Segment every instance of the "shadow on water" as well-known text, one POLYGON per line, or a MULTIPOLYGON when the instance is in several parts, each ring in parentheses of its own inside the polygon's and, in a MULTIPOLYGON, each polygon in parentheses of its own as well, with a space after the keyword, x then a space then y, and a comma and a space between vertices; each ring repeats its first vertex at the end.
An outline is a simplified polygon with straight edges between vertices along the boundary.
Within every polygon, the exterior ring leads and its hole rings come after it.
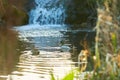
MULTIPOLYGON (((96 33, 93 29, 83 28, 79 28, 74 25, 73 26, 69 26, 69 28, 67 32, 64 32, 64 36, 68 36, 64 38, 68 41, 70 42, 68 43, 72 45, 70 45, 71 49, 70 51, 71 53, 71 57, 73 61, 73 62, 77 62, 78 60, 78 55, 80 54, 81 50, 84 50, 85 49, 85 45, 84 42, 86 42, 87 46, 86 46, 90 51, 90 55, 93 56, 95 52, 95 48, 94 50, 95 44, 95 37, 96 33)), ((92 70, 93 69, 93 65, 92 67, 93 64, 93 61, 92 57, 88 57, 88 66, 87 70, 92 70)), ((77 64, 76 65, 77 67, 77 64)))
POLYGON ((0 80, 7 80, 5 79, 7 75, 11 73, 15 67, 15 66, 17 63, 19 58, 18 58, 20 55, 20 51, 25 49, 25 44, 23 43, 23 42, 18 41, 16 32, 13 31, 9 29, 1 28, 0 29, 0 80), (20 44, 24 44, 24 45, 20 46, 22 45, 18 45, 20 44))

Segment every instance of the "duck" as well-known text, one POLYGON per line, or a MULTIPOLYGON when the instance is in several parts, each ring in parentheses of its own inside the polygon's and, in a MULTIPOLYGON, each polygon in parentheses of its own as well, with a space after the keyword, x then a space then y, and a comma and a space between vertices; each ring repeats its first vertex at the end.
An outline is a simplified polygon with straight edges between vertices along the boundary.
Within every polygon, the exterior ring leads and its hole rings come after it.
POLYGON ((79 68, 81 72, 85 71, 87 66, 87 59, 89 54, 88 50, 81 50, 80 54, 78 56, 78 68, 79 68))

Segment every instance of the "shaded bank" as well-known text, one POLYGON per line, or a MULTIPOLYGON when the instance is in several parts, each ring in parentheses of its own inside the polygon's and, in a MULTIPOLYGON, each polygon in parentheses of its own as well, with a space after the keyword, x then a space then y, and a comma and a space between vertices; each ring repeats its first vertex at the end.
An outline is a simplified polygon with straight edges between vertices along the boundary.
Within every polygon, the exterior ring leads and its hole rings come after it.
POLYGON ((8 0, 0 0, 0 24, 1 28, 2 26, 6 27, 10 27, 19 25, 23 25, 28 23, 28 15, 26 11, 25 12, 25 7, 23 6, 25 3, 25 1, 21 0, 23 1, 12 0, 6 1, 8 0))
MULTIPOLYGON (((18 63, 20 54, 22 53, 20 52, 25 50, 27 45, 25 45, 27 44, 18 40, 16 32, 13 31, 9 29, 1 28, 0 29, 0 76, 3 75, 7 75, 11 73, 14 69, 16 64, 18 63)), ((1 80, 1 76, 0 78, 1 80)))
MULTIPOLYGON (((66 3, 65 7, 66 5, 66 17, 65 22, 66 24, 75 25, 79 25, 80 28, 81 27, 92 27, 92 29, 95 25, 97 20, 97 9, 96 11, 97 6, 96 1, 92 0, 87 0, 81 1, 83 0, 79 1, 81 0, 66 0, 67 5, 66 3), (82 26, 83 24, 87 24, 83 26, 82 26)), ((78 27, 78 26, 74 26, 77 27, 78 27)))
POLYGON ((71 55, 73 60, 73 61, 77 61, 78 60, 78 56, 81 50, 87 49, 86 48, 86 46, 88 50, 89 49, 90 54, 88 58, 88 62, 89 62, 87 70, 92 70, 93 68, 93 61, 92 57, 95 53, 95 49, 94 48, 95 44, 95 40, 96 32, 92 29, 96 26, 97 18, 98 18, 97 15, 97 10, 98 4, 97 6, 97 1, 93 0, 86 0, 82 1, 78 0, 67 0, 66 3, 67 1, 66 10, 66 16, 65 23, 69 25, 69 27, 71 30, 71 32, 67 32, 66 34, 69 34, 70 38, 69 37, 70 42, 72 45, 71 55))
POLYGON ((0 75, 7 75, 11 73, 15 67, 15 66, 17 63, 19 59, 20 54, 22 53, 19 53, 23 50, 25 50, 26 44, 24 42, 20 41, 19 40, 17 36, 18 36, 17 33, 12 30, 11 31, 11 27, 21 25, 27 24, 28 22, 29 17, 28 16, 27 12, 25 8, 25 2, 26 4, 28 0, 27 1, 21 0, 0 0, 0 75))
POLYGON ((0 75, 4 75, 10 73, 14 67, 14 66, 18 60, 18 55, 19 55, 17 51, 17 44, 16 33, 13 32, 13 31, 6 29, 5 30, 0 28, 0 75))

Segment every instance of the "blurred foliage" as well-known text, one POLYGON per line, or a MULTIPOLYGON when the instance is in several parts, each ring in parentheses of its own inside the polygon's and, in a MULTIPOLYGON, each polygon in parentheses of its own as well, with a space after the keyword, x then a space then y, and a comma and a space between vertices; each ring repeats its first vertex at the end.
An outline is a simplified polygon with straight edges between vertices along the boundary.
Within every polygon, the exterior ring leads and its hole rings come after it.
POLYGON ((14 26, 26 24, 28 21, 28 16, 24 9, 23 5, 25 4, 26 0, 0 0, 0 75, 5 75, 10 74, 13 69, 17 63, 18 61, 21 50, 25 50, 26 48, 26 44, 24 42, 20 41, 19 40, 17 36, 18 36, 16 31, 10 30, 12 29, 10 28, 14 26))
POLYGON ((56 80, 54 75, 52 71, 50 71, 50 72, 51 79, 49 80, 56 80))
POLYGON ((74 80, 74 74, 76 74, 72 71, 70 71, 68 75, 67 73, 64 78, 61 80, 74 80))
POLYGON ((91 79, 87 79, 90 80, 119 80, 120 78, 120 64, 119 66, 120 60, 120 56, 119 58, 120 52, 119 53, 120 49, 120 26, 119 28, 120 24, 118 19, 119 17, 120 16, 116 14, 119 13, 119 6, 117 6, 117 5, 119 1, 120 0, 100 0, 102 1, 97 0, 99 1, 98 4, 98 8, 97 13, 98 11, 98 20, 95 28, 96 32, 96 37, 95 41, 96 39, 95 51, 96 55, 95 56, 96 58, 94 60, 95 63, 94 64, 95 68, 94 66, 94 71, 93 75, 91 79), (99 62, 99 66, 98 64, 99 62))
POLYGON ((13 68, 13 67, 16 63, 18 59, 17 58, 19 54, 18 55, 16 48, 17 50, 17 44, 16 33, 8 29, 1 29, 0 27, 0 75, 2 72, 2 76, 3 74, 7 74, 11 72, 13 68))
POLYGON ((19 59, 20 54, 21 56, 21 51, 24 51, 28 45, 28 43, 18 40, 20 39, 16 36, 18 36, 16 32, 7 28, 6 29, 2 27, 0 27, 0 75, 4 75, 9 74, 12 72, 15 67, 15 66, 17 63, 19 59))
POLYGON ((50 72, 51 80, 70 80, 74 80, 76 75, 80 73, 78 68, 74 68, 76 69, 71 69, 68 73, 67 72, 63 78, 58 78, 56 79, 56 78, 52 71, 50 72))
POLYGON ((10 1, 6 0, 0 0, 0 28, 2 26, 6 27, 10 27, 14 26, 21 25, 28 23, 28 16, 24 9, 23 5, 25 4, 25 0, 20 1, 22 0, 8 0, 10 1))
MULTIPOLYGON (((96 25, 94 29, 96 31, 95 44, 95 55, 93 56, 94 55, 90 55, 91 59, 93 57, 94 64, 91 66, 94 66, 93 73, 93 75, 91 76, 86 76, 84 77, 88 79, 86 80, 119 80, 120 78, 120 34, 119 36, 120 32, 120 6, 119 4, 120 0, 88 0, 90 6, 91 2, 96 2, 97 6, 97 7, 93 8, 97 10, 97 20, 96 25)), ((78 2, 80 2, 76 0, 76 3, 79 4, 78 2)), ((77 18, 81 19, 80 17, 77 18)), ((88 63, 90 62, 89 60, 88 63)))

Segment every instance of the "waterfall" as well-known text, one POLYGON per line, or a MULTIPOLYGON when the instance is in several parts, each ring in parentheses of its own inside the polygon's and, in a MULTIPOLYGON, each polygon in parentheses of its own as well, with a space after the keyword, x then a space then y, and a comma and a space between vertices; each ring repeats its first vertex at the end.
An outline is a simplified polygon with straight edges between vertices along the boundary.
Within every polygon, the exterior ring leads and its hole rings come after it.
POLYGON ((65 17, 66 17, 64 5, 64 0, 35 0, 35 8, 30 11, 29 16, 30 16, 29 20, 29 24, 28 25, 20 26, 22 27, 18 27, 15 29, 19 31, 19 35, 20 39, 24 40, 28 42, 36 44, 34 45, 40 48, 41 50, 42 48, 43 47, 59 47, 60 43, 60 42, 63 38, 64 34, 62 32, 67 30, 67 26, 64 23, 65 17), (29 40, 29 37, 31 37, 33 38, 29 40))
POLYGON ((25 40, 29 42, 31 42, 35 44, 35 46, 40 47, 38 48, 42 49, 42 47, 59 47, 60 43, 60 40, 61 42, 63 36, 62 31, 66 31, 68 26, 64 25, 65 16, 66 17, 64 5, 64 0, 35 0, 35 8, 30 11, 29 16, 30 16, 29 23, 28 25, 20 26, 22 27, 17 27, 16 31, 17 30, 18 30, 20 35, 19 36, 20 38, 25 40), (33 38, 29 40, 29 37, 31 37, 33 38))
POLYGON ((59 25, 64 24, 65 16, 67 15, 65 15, 64 0, 35 0, 35 8, 30 11, 30 17, 29 24, 36 24, 45 25, 49 25, 47 24, 51 25, 56 24, 54 25, 59 24, 61 24, 59 25))
POLYGON ((65 16, 64 0, 35 0, 35 8, 31 10, 29 16, 30 16, 29 23, 30 24, 26 25, 17 27, 14 28, 19 32, 19 35, 18 36, 21 41, 27 42, 28 45, 24 45, 28 47, 24 48, 26 49, 21 55, 19 59, 19 63, 16 65, 15 69, 11 74, 9 79, 14 80, 50 80, 50 75, 49 75, 52 69, 53 74, 57 74, 55 75, 55 79, 63 78, 62 77, 72 69, 73 64, 70 59, 70 55, 69 51, 70 49, 67 38, 69 38, 69 36, 64 33, 68 30, 67 25, 64 25, 64 22, 66 15, 65 16), (33 53, 37 50, 40 54, 41 55, 36 55, 33 53), (29 43, 31 44, 28 44, 29 43))

